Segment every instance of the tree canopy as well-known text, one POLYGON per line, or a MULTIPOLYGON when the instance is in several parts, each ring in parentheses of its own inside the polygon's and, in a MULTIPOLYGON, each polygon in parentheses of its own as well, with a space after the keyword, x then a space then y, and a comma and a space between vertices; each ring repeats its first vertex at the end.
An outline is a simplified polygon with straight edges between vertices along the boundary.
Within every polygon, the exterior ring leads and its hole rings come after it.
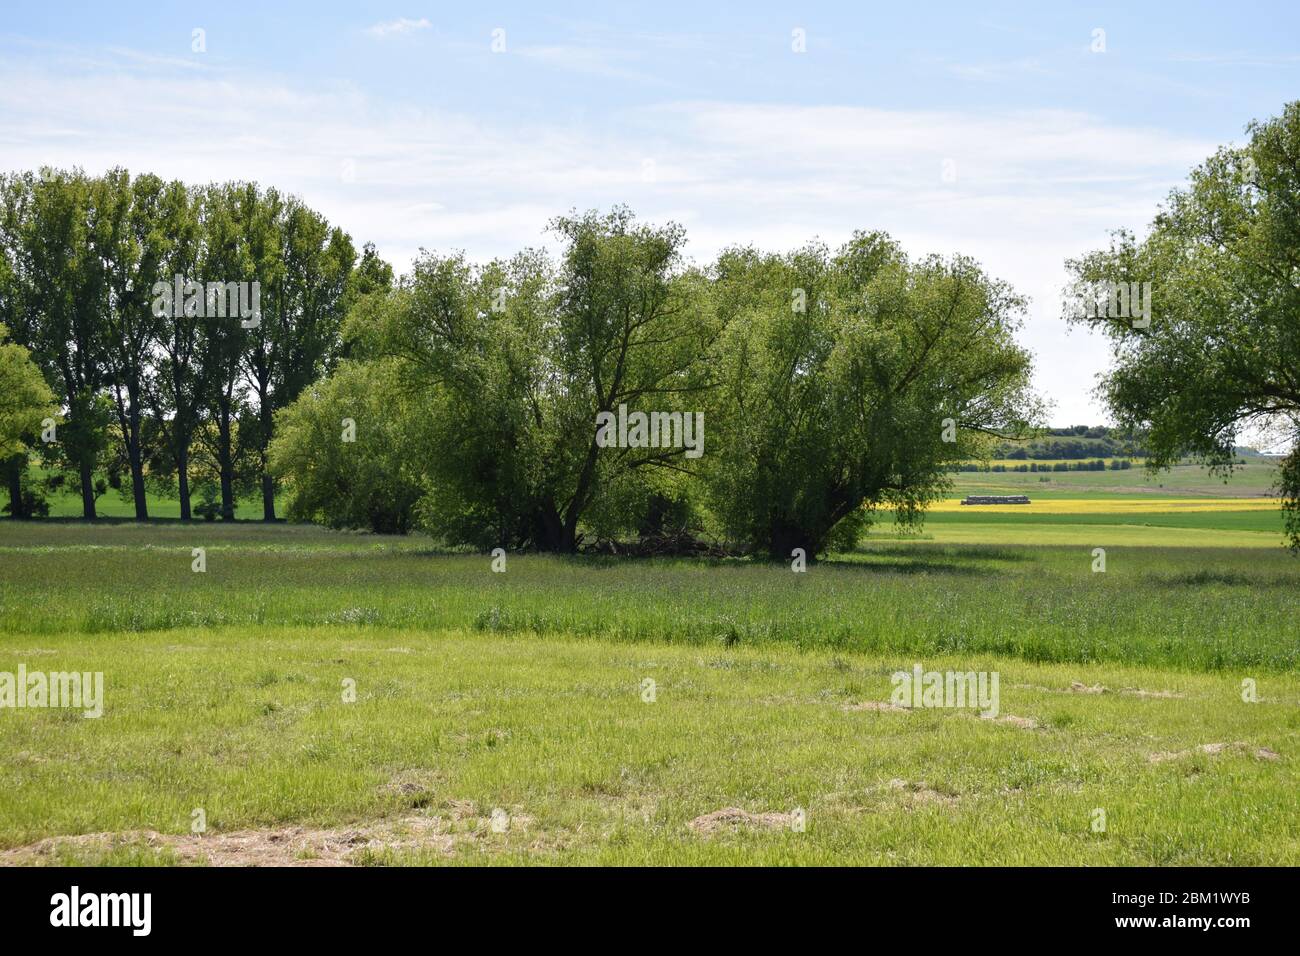
MULTIPOLYGON (((391 283, 391 270, 368 248, 362 277, 352 280, 357 255, 349 237, 295 197, 245 182, 199 187, 115 168, 99 176, 49 169, 0 176, 0 320, 7 323, 17 343, 28 348, 65 412, 57 441, 40 448, 47 469, 69 475, 82 496, 83 517, 95 518, 97 497, 126 474, 137 520, 148 518, 147 483, 162 488, 174 480, 183 518, 190 518, 191 472, 198 458, 206 482, 219 484, 222 515, 233 518, 236 494, 261 484, 264 518, 275 518, 275 488, 266 463, 275 414, 330 368, 337 356, 342 315, 363 291, 391 283)), ((26 461, 6 461, 12 507, 20 492, 26 461)))
POLYGON ((809 557, 823 551, 836 527, 852 542, 878 505, 895 509, 904 522, 911 521, 948 486, 947 465, 977 455, 985 437, 1021 433, 1037 415, 1038 405, 1029 390, 1030 356, 1013 341, 1023 303, 1005 284, 989 279, 971 260, 930 257, 914 263, 883 233, 860 233, 834 255, 818 244, 781 257, 743 248, 725 253, 718 263, 716 297, 729 322, 717 359, 719 386, 713 398, 713 452, 705 464, 712 504, 731 534, 781 559, 800 547, 809 557))
POLYGON ((1069 314, 1071 322, 1092 324, 1111 339, 1114 366, 1102 378, 1099 392, 1120 425, 1145 429, 1151 468, 1168 468, 1190 453, 1217 470, 1231 471, 1238 439, 1246 428, 1271 432, 1292 445, 1281 471, 1280 487, 1292 546, 1300 550, 1300 102, 1293 102, 1276 118, 1248 125, 1249 143, 1239 147, 1223 147, 1192 172, 1187 186, 1174 190, 1142 240, 1123 230, 1114 234, 1110 246, 1068 263, 1078 284, 1094 292, 1107 284, 1151 282, 1149 327, 1118 316, 1090 319, 1069 314))
POLYGON ((38 366, 31 361, 29 350, 8 340, 8 329, 0 323, 0 459, 25 452, 33 441, 33 436, 42 430, 42 422, 57 415, 55 399, 38 366))
POLYGON ((455 544, 571 552, 591 542, 686 529, 724 541, 728 550, 786 558, 797 547, 810 559, 830 547, 835 532, 852 541, 877 507, 889 507, 911 521, 948 485, 949 464, 978 453, 992 439, 1022 432, 1040 409, 1029 388, 1030 358, 1013 340, 1024 302, 966 258, 911 260, 883 233, 860 234, 835 254, 816 244, 786 256, 732 248, 706 269, 685 262, 681 226, 642 224, 625 208, 559 217, 551 225, 564 246, 557 260, 535 249, 479 267, 457 255, 424 254, 395 289, 361 297, 344 327, 350 363, 278 418, 272 463, 321 520, 344 525, 378 527, 357 504, 370 498, 360 484, 401 480, 396 496, 411 515, 381 516, 388 525, 419 524, 455 544), (363 427, 387 464, 381 478, 357 463, 363 427), (357 422, 356 444, 342 447, 336 433, 344 416, 357 422))

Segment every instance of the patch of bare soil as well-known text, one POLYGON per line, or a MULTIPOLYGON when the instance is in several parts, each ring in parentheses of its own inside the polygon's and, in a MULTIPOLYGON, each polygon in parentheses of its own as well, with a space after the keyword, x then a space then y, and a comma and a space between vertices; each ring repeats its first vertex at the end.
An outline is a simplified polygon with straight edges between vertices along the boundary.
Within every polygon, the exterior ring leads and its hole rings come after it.
POLYGON ((711 836, 721 831, 748 828, 773 830, 791 828, 795 818, 793 813, 770 812, 754 814, 737 807, 727 807, 698 817, 690 821, 687 826, 700 836, 711 836))
POLYGON ((1280 760, 1280 754, 1268 748, 1254 748, 1248 743, 1241 741, 1227 743, 1213 743, 1203 744, 1191 749, 1173 752, 1159 752, 1150 754, 1148 759, 1151 764, 1160 763, 1185 758, 1198 753, 1202 753, 1213 756, 1229 751, 1253 751, 1253 755, 1258 759, 1272 761, 1280 760))
MULTIPOLYGON (((34 865, 53 862, 60 851, 106 852, 118 847, 133 846, 169 852, 182 863, 220 866, 346 866, 356 862, 355 855, 363 851, 433 851, 450 855, 460 846, 494 836, 493 817, 479 815, 471 802, 449 802, 448 812, 436 815, 419 814, 336 828, 283 827, 203 834, 162 834, 151 830, 88 834, 47 838, 27 846, 0 851, 0 865, 34 865)), ((534 821, 525 814, 510 814, 495 821, 504 831, 527 831, 534 821)))
MULTIPOLYGON (((404 804, 404 809, 422 809, 434 801, 434 794, 441 781, 438 773, 425 769, 414 769, 400 771, 378 790, 381 794, 399 796, 404 804)), ((457 802, 453 801, 448 806, 455 806, 457 802)))
POLYGON ((864 701, 857 703, 843 705, 842 709, 849 712, 871 711, 876 712, 910 713, 910 708, 902 707, 891 702, 871 701, 864 701))
POLYGON ((930 805, 951 806, 957 806, 958 799, 955 795, 943 793, 928 786, 924 781, 916 782, 911 782, 896 778, 890 780, 887 785, 890 790, 898 791, 905 795, 906 802, 909 807, 914 807, 930 805))
POLYGON ((1100 684, 1086 685, 1078 681, 1072 681, 1070 685, 1070 690, 1075 693, 1098 694, 1109 692, 1109 689, 1100 684))
POLYGON ((993 722, 1006 724, 1023 729, 1037 729, 1038 723, 1032 718, 1022 717, 1008 714, 992 718, 982 718, 993 722))
MULTIPOLYGON (((1121 689, 1118 693, 1145 698, 1170 699, 1185 699, 1186 695, 1171 691, 1152 691, 1139 688, 1129 687, 1121 689)), ((1113 693, 1112 689, 1100 684, 1087 685, 1079 681, 1071 681, 1070 686, 1065 692, 1094 694, 1113 693)), ((1026 683, 1016 683, 1009 686, 1019 689, 1025 689, 1049 693, 1061 693, 1062 689, 1026 683)))

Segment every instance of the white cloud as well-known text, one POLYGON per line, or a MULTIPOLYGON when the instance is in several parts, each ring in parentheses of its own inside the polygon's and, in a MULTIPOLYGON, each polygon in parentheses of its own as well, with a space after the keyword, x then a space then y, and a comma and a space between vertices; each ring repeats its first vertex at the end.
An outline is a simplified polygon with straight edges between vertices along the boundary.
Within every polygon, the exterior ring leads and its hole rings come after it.
POLYGON ((367 28, 366 32, 372 36, 382 38, 392 35, 400 35, 430 28, 432 23, 426 18, 414 19, 402 17, 394 20, 377 23, 367 28))
POLYGON ((492 117, 375 100, 348 86, 300 88, 272 77, 182 69, 125 56, 113 66, 12 60, 0 64, 0 140, 7 168, 79 165, 95 173, 116 164, 195 182, 247 178, 293 192, 405 270, 418 249, 461 249, 480 260, 544 242, 546 220, 568 210, 627 203, 649 220, 677 219, 687 227, 693 257, 705 262, 727 243, 751 243, 781 250, 817 237, 836 245, 858 228, 888 230, 915 254, 965 252, 1034 300, 1025 340, 1039 355, 1041 385, 1059 398, 1061 420, 1098 420, 1087 395, 1093 373, 1105 366, 1105 344, 1081 332, 1068 335, 1059 318, 1064 259, 1101 244, 1110 227, 1143 228, 1161 197, 1216 145, 1064 111, 982 113, 714 102, 679 102, 565 123, 495 121, 492 117), (952 160, 956 182, 942 180, 944 160, 952 160), (644 177, 645 160, 653 160, 654 177, 644 177))

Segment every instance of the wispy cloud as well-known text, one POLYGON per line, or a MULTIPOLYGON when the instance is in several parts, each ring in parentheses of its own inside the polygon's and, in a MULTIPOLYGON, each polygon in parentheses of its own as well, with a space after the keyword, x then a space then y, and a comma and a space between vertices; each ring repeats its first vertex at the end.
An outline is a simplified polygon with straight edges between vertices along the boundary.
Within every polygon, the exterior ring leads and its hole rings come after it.
POLYGON ((597 119, 559 124, 546 120, 501 124, 471 112, 429 109, 370 97, 349 86, 306 87, 265 76, 203 73, 136 60, 132 71, 13 59, 0 65, 0 116, 4 116, 5 165, 76 164, 95 170, 119 163, 191 180, 258 178, 299 192, 359 236, 387 241, 398 264, 419 245, 456 245, 486 255, 535 239, 548 213, 627 200, 650 216, 670 215, 699 224, 695 253, 708 258, 721 242, 755 238, 789 247, 818 232, 828 239, 844 238, 855 228, 882 227, 936 240, 942 252, 996 242, 1030 251, 1091 242, 1109 225, 1143 225, 1159 199, 1215 144, 1150 128, 1110 124, 1084 114, 1059 110, 964 112, 688 101, 628 110, 617 134, 597 119), (495 232, 482 250, 474 248, 488 233, 474 225, 491 219, 495 232), (528 211, 502 232, 510 208, 528 211), (167 130, 167 150, 155 148, 159 129, 167 130))
POLYGON ((427 18, 413 19, 405 17, 377 23, 365 29, 367 34, 379 38, 409 33, 430 28, 432 24, 427 18))
POLYGON ((1235 66, 1276 67, 1294 67, 1300 64, 1300 54, 1278 55, 1264 55, 1245 52, 1234 52, 1222 54, 1187 53, 1173 55, 1167 58, 1171 62, 1178 62, 1235 66))
MULTIPOLYGON (((1036 301, 1026 335, 1055 394, 1087 395, 1093 372, 1105 364, 1104 346, 1079 335, 1066 340, 1058 315, 1064 260, 1104 241, 1107 228, 1145 226, 1160 198, 1215 146, 1212 142, 1069 111, 953 111, 690 100, 624 109, 615 125, 598 116, 558 124, 551 115, 505 123, 472 110, 438 109, 402 98, 372 97, 349 85, 312 84, 244 70, 198 71, 160 59, 100 52, 100 56, 15 57, 0 61, 0 136, 6 169, 78 165, 94 173, 116 165, 187 181, 256 180, 298 194, 361 241, 371 240, 403 271, 420 248, 461 249, 481 260, 545 241, 545 222, 559 212, 626 202, 650 221, 677 220, 687 226, 692 257, 707 262, 724 245, 739 242, 786 250, 817 236, 834 245, 858 229, 886 228, 915 253, 967 252, 1036 301)), ((1065 410, 1082 420, 1090 416, 1077 404, 1065 410)))

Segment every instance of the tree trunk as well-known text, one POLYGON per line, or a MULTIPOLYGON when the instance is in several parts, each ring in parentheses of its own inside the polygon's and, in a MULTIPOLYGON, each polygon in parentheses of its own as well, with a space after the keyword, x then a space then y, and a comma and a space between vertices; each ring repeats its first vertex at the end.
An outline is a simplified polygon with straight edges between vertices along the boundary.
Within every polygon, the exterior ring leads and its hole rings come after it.
POLYGON ((553 503, 547 502, 538 510, 535 522, 534 544, 540 551, 549 552, 564 552, 565 525, 553 503))
POLYGON ((788 522, 777 521, 772 528, 769 537, 768 549, 770 558, 775 561, 790 561, 794 557, 792 553, 796 548, 802 548, 807 563, 812 563, 821 548, 821 542, 815 540, 809 532, 788 522))
POLYGON ((220 477, 221 511, 223 521, 234 521, 233 483, 233 466, 231 440, 231 420, 230 403, 222 399, 219 403, 218 424, 218 458, 220 477))
POLYGON ((272 522, 276 521, 274 490, 274 482, 272 477, 265 469, 265 456, 263 456, 263 472, 261 477, 264 514, 263 521, 272 522))
POLYGON ((577 528, 580 516, 589 503, 591 495, 590 489, 594 480, 597 457, 599 449, 593 437, 578 479, 576 490, 565 515, 556 550, 562 553, 574 553, 577 549, 577 528))
POLYGON ((177 459, 178 491, 180 503, 180 517, 182 521, 190 521, 192 516, 191 511, 190 491, 188 479, 188 450, 190 439, 188 435, 178 436, 177 443, 177 459))
POLYGON ((130 467, 135 516, 136 521, 148 521, 147 501, 143 473, 142 454, 139 445, 138 430, 136 435, 130 443, 128 451, 128 458, 130 467))
POLYGON ((141 445, 141 429, 138 388, 128 386, 128 396, 130 403, 130 410, 127 423, 128 457, 131 474, 135 516, 136 521, 148 521, 147 501, 143 471, 143 453, 141 445))
POLYGON ((17 455, 6 464, 6 469, 8 473, 8 482, 11 516, 15 519, 25 519, 31 516, 26 512, 22 495, 22 479, 26 464, 24 455, 17 455))
POLYGON ((273 410, 266 390, 259 389, 259 414, 261 421, 259 440, 259 452, 264 515, 262 519, 266 522, 275 522, 274 481, 268 470, 268 449, 272 434, 273 424, 273 410))
POLYGON ((557 549, 560 553, 571 554, 577 552, 577 513, 575 512, 563 525, 557 549))
POLYGON ((79 473, 83 505, 83 519, 88 520, 96 520, 97 516, 93 483, 93 473, 91 461, 84 456, 79 463, 79 473))

